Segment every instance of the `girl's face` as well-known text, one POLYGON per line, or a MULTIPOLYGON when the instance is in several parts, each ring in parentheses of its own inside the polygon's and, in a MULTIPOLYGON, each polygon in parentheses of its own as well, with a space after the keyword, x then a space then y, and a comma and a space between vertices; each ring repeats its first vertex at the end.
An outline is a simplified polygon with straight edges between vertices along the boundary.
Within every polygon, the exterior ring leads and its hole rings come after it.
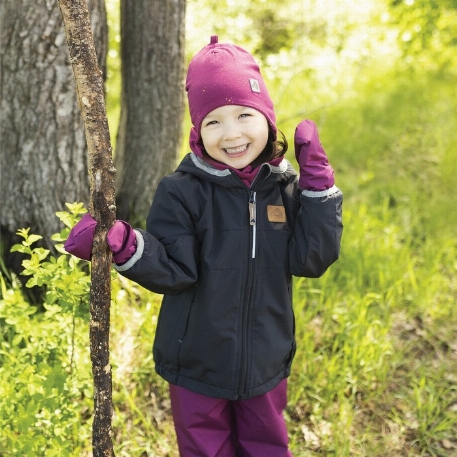
POLYGON ((210 112, 203 120, 201 126, 201 135, 204 147, 209 156, 213 159, 237 169, 243 169, 254 161, 262 152, 267 144, 269 131, 268 123, 263 114, 253 108, 237 105, 224 105, 210 112))

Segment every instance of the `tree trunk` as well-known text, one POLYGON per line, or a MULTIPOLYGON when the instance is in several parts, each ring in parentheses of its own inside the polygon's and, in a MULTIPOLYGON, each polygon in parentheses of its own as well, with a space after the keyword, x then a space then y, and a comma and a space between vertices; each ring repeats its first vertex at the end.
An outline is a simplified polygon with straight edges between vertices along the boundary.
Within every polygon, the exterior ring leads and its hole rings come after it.
POLYGON ((90 26, 90 19, 85 0, 59 0, 65 26, 70 58, 73 68, 79 104, 81 109, 88 149, 90 180, 91 213, 98 223, 95 233, 92 254, 90 309, 91 313, 90 328, 90 342, 94 389, 93 457, 114 456, 111 437, 112 397, 112 380, 109 356, 110 306, 110 277, 112 257, 105 240, 107 232, 114 222, 115 218, 114 174, 115 170, 112 163, 110 137, 104 97, 104 87, 102 73, 99 69, 90 26))
POLYGON ((185 0, 121 0, 121 19, 122 95, 121 116, 117 140, 115 156, 117 201, 118 217, 129 221, 134 225, 143 225, 159 180, 174 168, 181 139, 181 127, 183 116, 183 91, 185 0))
MULTIPOLYGON (((75 87, 65 42, 65 34, 57 0, 0 0, 0 193, 1 197, 0 224, 5 258, 13 237, 18 228, 31 227, 32 233, 38 233, 43 236, 48 247, 52 248, 51 235, 62 228, 54 213, 63 209, 65 202, 81 201, 88 204, 89 196, 87 161, 87 152, 80 112, 75 94, 75 87)), ((89 4, 100 68, 105 74, 105 61, 107 46, 107 27, 104 0, 90 0, 89 4)))

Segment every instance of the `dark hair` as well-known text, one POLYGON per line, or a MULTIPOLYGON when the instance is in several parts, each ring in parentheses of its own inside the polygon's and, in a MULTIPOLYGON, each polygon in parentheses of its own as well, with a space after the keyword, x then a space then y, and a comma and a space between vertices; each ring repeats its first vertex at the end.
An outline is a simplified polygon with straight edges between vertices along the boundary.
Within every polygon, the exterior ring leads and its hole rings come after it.
POLYGON ((269 135, 267 143, 264 149, 260 155, 252 162, 251 166, 255 168, 263 163, 269 162, 274 159, 279 157, 284 156, 288 149, 288 143, 286 138, 282 131, 278 130, 276 136, 270 127, 269 131, 269 135))

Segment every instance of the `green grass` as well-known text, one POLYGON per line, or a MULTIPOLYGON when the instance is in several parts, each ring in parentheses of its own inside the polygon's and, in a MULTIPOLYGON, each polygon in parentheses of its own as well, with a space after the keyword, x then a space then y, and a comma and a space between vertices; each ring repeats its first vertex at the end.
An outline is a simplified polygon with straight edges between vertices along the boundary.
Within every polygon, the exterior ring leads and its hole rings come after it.
POLYGON ((296 304, 299 347, 292 376, 289 411, 295 455, 380 456, 457 456, 457 396, 456 379, 457 365, 456 256, 457 244, 453 190, 456 183, 456 88, 447 81, 433 78, 413 83, 401 82, 392 90, 353 105, 335 109, 326 115, 324 144, 328 144, 340 170, 338 183, 346 192, 344 218, 345 226, 341 258, 321 280, 296 280, 296 304))

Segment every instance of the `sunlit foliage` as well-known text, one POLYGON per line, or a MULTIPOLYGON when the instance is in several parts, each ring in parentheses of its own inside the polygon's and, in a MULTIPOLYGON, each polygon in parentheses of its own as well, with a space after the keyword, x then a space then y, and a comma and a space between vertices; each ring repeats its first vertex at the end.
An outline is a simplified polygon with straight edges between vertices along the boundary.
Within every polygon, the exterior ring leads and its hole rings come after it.
POLYGON ((391 0, 390 3, 393 21, 399 26, 399 42, 405 61, 408 65, 437 69, 442 69, 456 64, 457 38, 457 0, 391 0))

